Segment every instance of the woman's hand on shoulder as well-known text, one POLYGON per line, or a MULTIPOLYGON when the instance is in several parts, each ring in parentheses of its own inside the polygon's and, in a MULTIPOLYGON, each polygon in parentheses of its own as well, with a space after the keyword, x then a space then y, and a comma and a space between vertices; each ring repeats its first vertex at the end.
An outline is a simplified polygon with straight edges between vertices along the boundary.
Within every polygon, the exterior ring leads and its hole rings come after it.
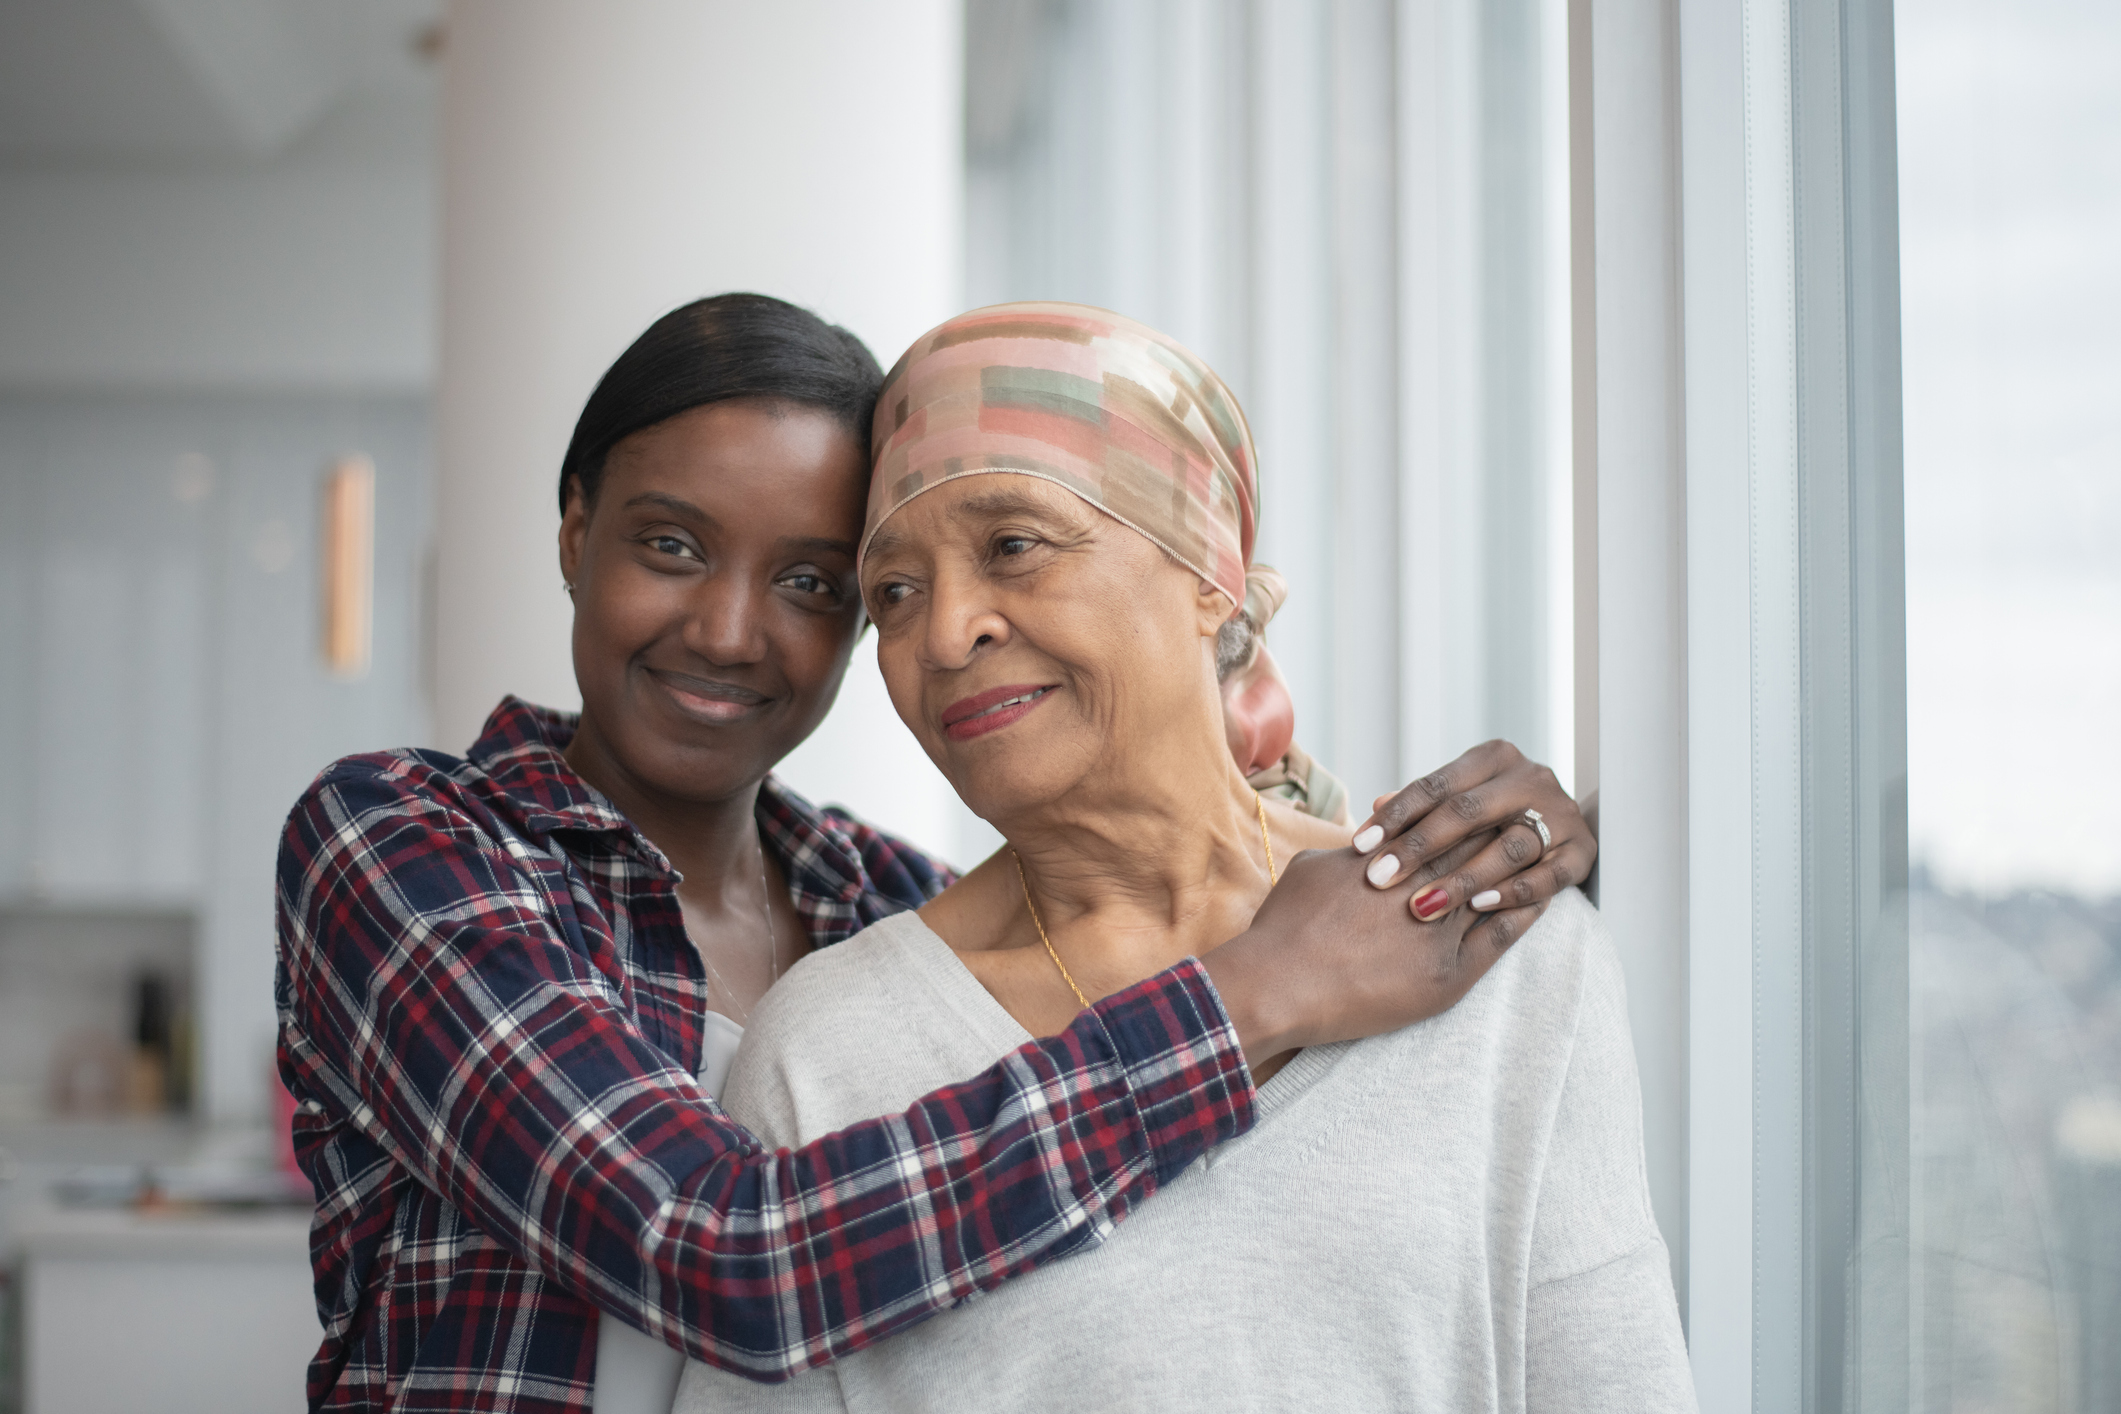
POLYGON ((1439 918, 1463 904, 1483 916, 1473 929, 1496 948, 1524 932, 1557 893, 1589 877, 1599 842, 1580 809, 1548 767, 1529 760, 1509 741, 1495 740, 1473 748, 1443 768, 1376 802, 1372 814, 1353 838, 1357 852, 1371 856, 1365 874, 1374 887, 1390 887, 1431 865, 1444 864, 1443 875, 1411 894, 1410 905, 1418 921, 1439 918), (1491 842, 1463 862, 1444 862, 1464 841, 1494 831, 1491 842), (1544 840, 1525 812, 1536 810, 1552 842, 1544 840))
MULTIPOLYGON (((1261 1075, 1267 1062, 1295 1048, 1380 1034, 1438 1015, 1457 1003, 1507 948, 1511 934, 1470 935, 1480 916, 1461 906, 1427 922, 1409 920, 1409 901, 1428 869, 1415 869, 1382 890, 1363 883, 1364 859, 1349 848, 1305 850, 1289 861, 1245 932, 1201 959, 1225 1005, 1249 1064, 1261 1075)), ((1475 837, 1461 848, 1467 854, 1484 842, 1475 837)))

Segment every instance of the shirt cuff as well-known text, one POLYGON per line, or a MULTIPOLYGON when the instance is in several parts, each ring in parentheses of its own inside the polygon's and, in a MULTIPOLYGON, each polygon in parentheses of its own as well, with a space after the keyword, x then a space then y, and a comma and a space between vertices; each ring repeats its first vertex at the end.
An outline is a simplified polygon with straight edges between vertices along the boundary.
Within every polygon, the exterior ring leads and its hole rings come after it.
POLYGON ((1202 964, 1191 956, 1161 974, 1098 1002, 1094 1007, 1113 1052, 1122 1068, 1139 1114, 1157 1186, 1170 1182, 1207 1150, 1250 1129, 1254 1122, 1254 1087, 1236 1033, 1202 964))

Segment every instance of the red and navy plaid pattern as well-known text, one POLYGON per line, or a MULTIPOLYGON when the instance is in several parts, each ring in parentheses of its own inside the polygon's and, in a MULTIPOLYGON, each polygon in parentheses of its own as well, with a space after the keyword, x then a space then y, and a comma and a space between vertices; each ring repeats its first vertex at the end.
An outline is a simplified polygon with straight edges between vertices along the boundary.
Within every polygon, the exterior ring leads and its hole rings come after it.
MULTIPOLYGON (((706 980, 683 929, 668 860, 563 761, 573 719, 507 699, 465 761, 425 750, 351 756, 326 769, 294 808, 278 863, 280 1074, 298 1102, 295 1147, 319 1197, 311 1248, 324 1341, 309 1371, 312 1409, 576 1411, 591 1408, 596 1304, 720 1367, 770 1382, 859 1348, 1039 1263, 1087 1247, 1207 1148, 1250 1127, 1254 1095, 1234 1036, 1203 970, 1193 961, 1101 1003, 1061 1036, 1026 1047, 981 1077, 800 1150, 766 1153, 696 1086, 706 980)), ((933 895, 950 875, 906 845, 767 781, 757 818, 819 947, 933 895)))

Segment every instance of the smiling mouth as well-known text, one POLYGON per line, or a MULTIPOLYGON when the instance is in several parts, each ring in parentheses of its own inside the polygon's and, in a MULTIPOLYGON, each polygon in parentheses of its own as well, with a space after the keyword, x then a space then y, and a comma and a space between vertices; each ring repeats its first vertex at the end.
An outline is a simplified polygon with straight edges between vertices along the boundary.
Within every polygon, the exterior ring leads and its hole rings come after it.
POLYGON ((1014 685, 995 689, 963 699, 944 709, 940 719, 945 734, 956 740, 967 740, 1007 726, 1020 718, 1057 689, 1055 685, 1014 685))
POLYGON ((738 684, 702 679, 686 675, 650 670, 650 674, 668 693, 680 710, 695 718, 715 722, 731 722, 753 714, 773 701, 769 696, 738 684))

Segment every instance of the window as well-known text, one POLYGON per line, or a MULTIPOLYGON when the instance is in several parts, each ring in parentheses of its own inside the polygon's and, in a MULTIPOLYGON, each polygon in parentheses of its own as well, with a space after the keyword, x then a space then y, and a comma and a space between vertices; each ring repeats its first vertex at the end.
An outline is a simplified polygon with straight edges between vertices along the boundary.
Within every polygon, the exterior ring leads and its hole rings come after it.
POLYGON ((2121 779, 2121 326, 2121 10, 2080 0, 1952 0, 1902 8, 1897 18, 1906 404, 1910 831, 1914 864, 1909 923, 1913 1395, 1907 1406, 1925 1413, 2003 1408, 2030 1414, 2086 1414, 2121 1407, 2121 857, 2104 810, 2121 779))
POLYGON ((2092 0, 1635 0, 1387 0, 1245 5, 977 0, 968 9, 968 255, 972 302, 1049 296, 1106 304, 1168 329, 1216 362, 1255 416, 1273 518, 1262 546, 1298 588, 1275 639, 1296 689, 1302 738, 1362 791, 1504 733, 1600 795, 1601 904, 1627 964, 1654 1201, 1668 1239, 1704 1409, 2084 1413, 2121 1407, 2121 851, 2107 816, 2121 763, 2121 45, 2121 9, 2092 0))

